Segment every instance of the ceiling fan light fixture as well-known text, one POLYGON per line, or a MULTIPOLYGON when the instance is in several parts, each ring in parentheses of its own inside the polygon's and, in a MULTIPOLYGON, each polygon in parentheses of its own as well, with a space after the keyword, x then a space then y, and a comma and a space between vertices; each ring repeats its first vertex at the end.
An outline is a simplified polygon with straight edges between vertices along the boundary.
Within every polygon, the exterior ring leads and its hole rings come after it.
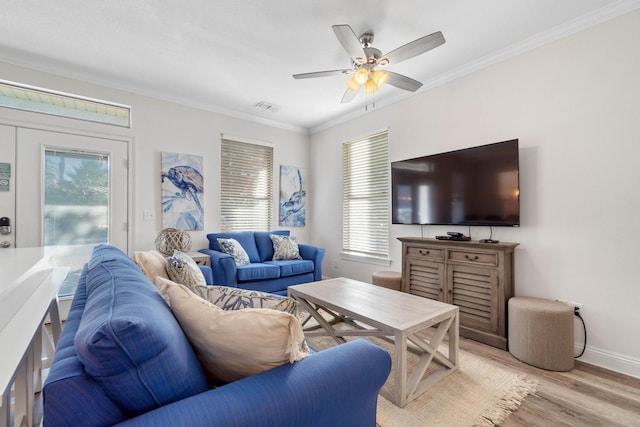
POLYGON ((353 78, 359 85, 363 84, 369 80, 369 72, 367 68, 363 67, 361 67, 355 71, 353 78))
POLYGON ((373 80, 368 80, 365 84, 365 86, 366 94, 370 94, 374 93, 378 90, 378 86, 376 84, 373 80))
POLYGON ((355 79, 355 74, 352 78, 347 81, 347 88, 353 92, 357 92, 360 86, 360 82, 359 84, 355 79))
POLYGON ((385 72, 380 70, 376 70, 372 73, 371 80, 376 84, 377 88, 383 87, 382 86, 387 82, 388 78, 388 74, 385 72))

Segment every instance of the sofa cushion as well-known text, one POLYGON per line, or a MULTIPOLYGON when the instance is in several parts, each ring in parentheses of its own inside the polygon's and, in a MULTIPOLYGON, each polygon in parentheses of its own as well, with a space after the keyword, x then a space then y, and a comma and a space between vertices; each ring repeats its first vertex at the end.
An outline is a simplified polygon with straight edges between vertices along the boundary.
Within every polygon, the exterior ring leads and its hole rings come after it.
POLYGON ((86 304, 74 342, 78 357, 88 374, 99 384, 110 399, 130 417, 174 401, 203 392, 208 389, 206 377, 189 343, 169 308, 153 285, 126 255, 114 247, 99 245, 94 251, 88 264, 86 304))
POLYGON ((167 265, 167 272, 170 278, 174 281, 185 285, 190 288, 193 288, 197 286, 206 286, 206 281, 200 268, 190 256, 185 253, 175 250, 173 256, 169 257, 167 265))
POLYGON ((312 273, 314 270, 314 263, 309 260, 285 260, 283 261, 276 261, 268 262, 268 264, 272 264, 278 266, 280 270, 280 277, 285 277, 298 275, 308 273, 312 273))
POLYGON ((270 279, 276 278, 280 277, 280 269, 278 266, 271 263, 252 263, 238 268, 237 269, 237 278, 238 282, 252 281, 270 279))
POLYGON ((249 257, 248 255, 242 246, 237 240, 230 238, 228 239, 218 238, 217 241, 221 251, 229 255, 233 258, 235 263, 238 267, 246 265, 250 263, 249 257))
POLYGON ((168 278, 167 269, 167 260, 160 252, 153 250, 149 251, 138 251, 134 252, 133 259, 138 266, 149 280, 153 280, 157 276, 168 278))
POLYGON ((254 236, 254 232, 250 231, 243 232, 227 232, 206 234, 209 241, 209 248, 223 253, 217 241, 218 238, 232 238, 238 241, 243 248, 247 253, 251 263, 260 262, 260 258, 258 252, 254 236))
POLYGON ((274 253, 272 259, 273 261, 288 260, 301 260, 302 258, 299 251, 298 245, 294 238, 288 236, 270 235, 270 237, 273 243, 274 253))
POLYGON ((290 236, 290 230, 273 230, 275 231, 261 232, 254 232, 255 240, 257 248, 260 258, 260 262, 271 261, 274 253, 274 249, 272 241, 270 237, 271 235, 290 236))
POLYGON ((212 384, 227 383, 268 370, 275 367, 300 360, 310 354, 299 321, 292 314, 269 309, 247 309, 226 311, 201 298, 182 285, 167 287, 172 310, 196 351, 212 384))

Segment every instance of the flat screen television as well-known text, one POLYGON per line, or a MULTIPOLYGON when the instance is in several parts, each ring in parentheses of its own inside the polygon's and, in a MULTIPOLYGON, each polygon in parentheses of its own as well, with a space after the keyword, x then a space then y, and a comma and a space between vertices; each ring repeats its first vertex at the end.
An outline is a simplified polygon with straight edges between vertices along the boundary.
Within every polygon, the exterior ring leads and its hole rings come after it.
POLYGON ((447 225, 492 226, 506 226, 515 227, 520 225, 519 202, 519 158, 518 139, 394 162, 391 163, 392 197, 392 224, 447 225))

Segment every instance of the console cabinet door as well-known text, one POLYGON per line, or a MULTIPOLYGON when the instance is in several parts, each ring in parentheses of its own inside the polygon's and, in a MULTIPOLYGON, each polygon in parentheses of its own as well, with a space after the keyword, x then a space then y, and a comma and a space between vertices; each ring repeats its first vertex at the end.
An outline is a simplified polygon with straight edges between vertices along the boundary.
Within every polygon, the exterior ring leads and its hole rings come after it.
POLYGON ((449 264, 447 274, 447 298, 445 302, 458 306, 460 311, 460 326, 495 334, 500 334, 498 316, 500 312, 499 297, 499 275, 495 269, 457 265, 449 264))
POLYGON ((444 264, 440 262, 427 261, 423 259, 417 259, 412 257, 407 259, 402 273, 407 275, 407 279, 402 282, 408 285, 407 289, 401 289, 405 292, 431 299, 440 301, 444 301, 444 264))

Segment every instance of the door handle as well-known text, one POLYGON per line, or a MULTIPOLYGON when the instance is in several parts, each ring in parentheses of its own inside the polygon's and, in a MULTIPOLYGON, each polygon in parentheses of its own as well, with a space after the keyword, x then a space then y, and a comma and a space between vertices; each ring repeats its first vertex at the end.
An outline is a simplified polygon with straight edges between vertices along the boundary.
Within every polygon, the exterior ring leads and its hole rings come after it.
POLYGON ((0 234, 5 235, 7 235, 11 233, 10 220, 8 217, 1 217, 0 220, 0 234))

